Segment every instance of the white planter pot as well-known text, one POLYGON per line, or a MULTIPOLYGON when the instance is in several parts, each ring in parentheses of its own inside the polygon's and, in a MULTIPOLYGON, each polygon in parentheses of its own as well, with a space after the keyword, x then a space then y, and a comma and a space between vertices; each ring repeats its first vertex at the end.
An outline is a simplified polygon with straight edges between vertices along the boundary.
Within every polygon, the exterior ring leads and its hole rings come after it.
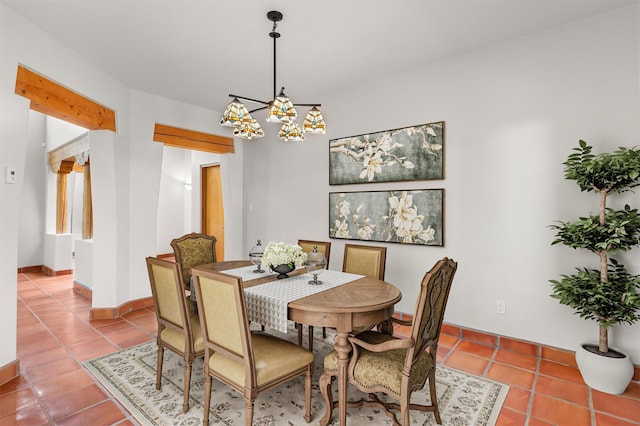
POLYGON ((609 348, 625 356, 622 358, 616 358, 608 357, 596 354, 584 349, 584 345, 592 345, 590 344, 581 344, 576 351, 576 361, 579 369, 586 384, 592 388, 606 393, 615 394, 623 394, 630 382, 634 373, 634 368, 631 360, 628 355, 616 349, 609 348))

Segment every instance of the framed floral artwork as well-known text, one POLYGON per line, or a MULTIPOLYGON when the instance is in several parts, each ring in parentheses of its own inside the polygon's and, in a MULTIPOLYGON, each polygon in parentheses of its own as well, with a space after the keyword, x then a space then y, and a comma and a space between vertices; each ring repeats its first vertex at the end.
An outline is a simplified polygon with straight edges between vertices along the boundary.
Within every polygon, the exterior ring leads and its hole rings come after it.
POLYGON ((443 163, 445 122, 432 123, 330 140, 329 157, 329 185, 335 185, 362 183, 444 179, 443 163))
POLYGON ((329 194, 329 238, 376 241, 435 246, 443 246, 444 238, 443 232, 444 216, 444 189, 423 189, 415 190, 348 192, 334 192, 329 194))

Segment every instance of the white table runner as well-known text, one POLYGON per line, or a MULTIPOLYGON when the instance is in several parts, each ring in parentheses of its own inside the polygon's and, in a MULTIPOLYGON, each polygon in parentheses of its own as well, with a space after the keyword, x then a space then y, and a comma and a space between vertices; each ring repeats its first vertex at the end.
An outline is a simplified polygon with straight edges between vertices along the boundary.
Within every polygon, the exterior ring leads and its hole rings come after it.
MULTIPOLYGON (((289 302, 345 284, 363 277, 363 275, 352 274, 338 271, 326 270, 317 276, 323 283, 319 285, 307 284, 313 277, 308 273, 298 275, 251 287, 245 289, 245 294, 249 319, 254 322, 284 333, 287 333, 287 307, 289 302)), ((223 272, 233 275, 230 269, 223 272)))

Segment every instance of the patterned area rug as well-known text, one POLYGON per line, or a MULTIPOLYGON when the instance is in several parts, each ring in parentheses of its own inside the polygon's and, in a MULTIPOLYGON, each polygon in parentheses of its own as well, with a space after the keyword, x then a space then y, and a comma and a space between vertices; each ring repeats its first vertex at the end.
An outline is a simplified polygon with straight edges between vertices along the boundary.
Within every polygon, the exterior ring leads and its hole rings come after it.
MULTIPOLYGON (((184 362, 169 350, 165 350, 162 385, 161 390, 155 390, 155 383, 157 347, 154 341, 85 362, 84 365, 97 379, 121 404, 128 409, 141 425, 202 425, 204 382, 202 359, 196 360, 193 366, 189 412, 182 413, 184 362)), ((494 425, 508 390, 508 386, 439 365, 437 369, 437 390, 443 424, 460 426, 475 425, 494 425)), ((304 386, 302 376, 259 395, 255 402, 253 426, 290 425, 306 425, 304 418, 304 386)), ((244 425, 244 401, 242 395, 214 379, 211 399, 210 424, 230 425, 244 425)), ((322 371, 322 358, 332 349, 333 335, 329 329, 327 339, 322 339, 320 327, 314 334, 314 350, 316 357, 312 395, 312 425, 318 425, 325 412, 324 402, 316 382, 322 371)), ((392 425, 391 419, 375 408, 364 407, 347 409, 347 421, 349 425, 392 425)), ((436 425, 433 414, 411 411, 411 425, 436 425)), ((424 390, 412 393, 412 402, 429 401, 427 386, 424 390)), ((350 399, 360 399, 361 395, 355 388, 349 385, 350 399)), ((291 340, 298 338, 293 328, 285 337, 291 340)), ((338 425, 336 409, 331 425, 338 425)))

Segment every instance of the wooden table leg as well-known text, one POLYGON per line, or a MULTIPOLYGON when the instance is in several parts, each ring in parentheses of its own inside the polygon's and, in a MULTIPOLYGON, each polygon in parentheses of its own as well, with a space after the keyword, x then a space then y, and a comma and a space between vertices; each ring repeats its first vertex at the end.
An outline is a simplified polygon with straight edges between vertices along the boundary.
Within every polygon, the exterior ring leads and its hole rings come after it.
POLYGON ((342 332, 337 332, 335 340, 335 349, 337 353, 338 361, 338 395, 339 417, 339 425, 344 426, 346 423, 347 381, 347 369, 351 347, 348 341, 348 333, 342 332))

